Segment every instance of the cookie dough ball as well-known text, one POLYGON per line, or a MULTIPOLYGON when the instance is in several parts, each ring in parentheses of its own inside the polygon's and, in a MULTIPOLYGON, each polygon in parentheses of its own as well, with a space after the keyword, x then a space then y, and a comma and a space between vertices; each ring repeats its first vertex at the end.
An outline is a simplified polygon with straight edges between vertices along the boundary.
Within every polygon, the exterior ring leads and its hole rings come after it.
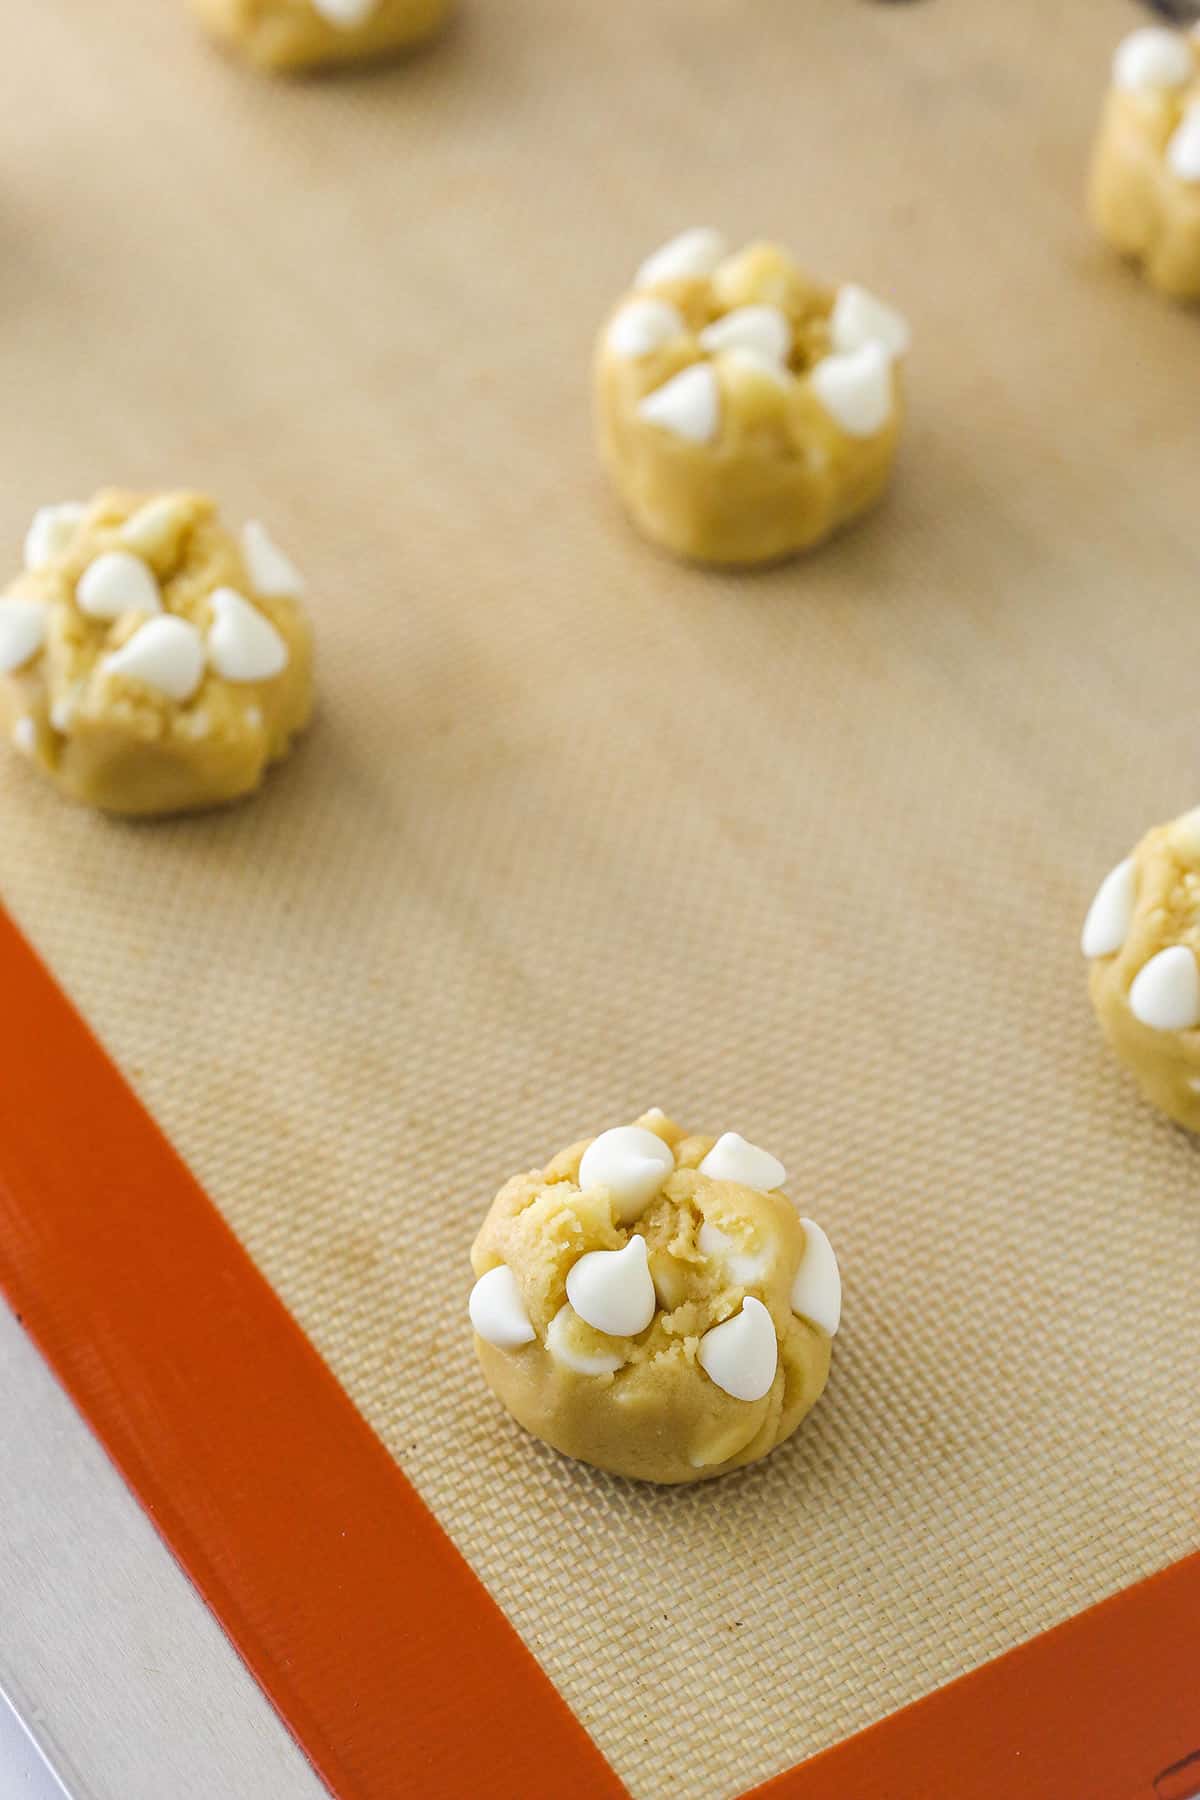
POLYGON ((1200 299, 1200 37, 1151 25, 1131 33, 1119 47, 1092 164, 1090 206, 1098 231, 1115 250, 1139 263, 1148 281, 1167 295, 1186 300, 1200 299))
POLYGON ((1200 813, 1199 808, 1147 833, 1132 854, 1108 874, 1096 894, 1083 928, 1082 949, 1091 962, 1090 993, 1099 1022, 1116 1055, 1131 1070, 1147 1098, 1185 1128, 1200 1132, 1200 813))
POLYGON ((494 1391, 524 1428, 566 1454, 618 1474, 674 1485, 707 1479, 762 1458, 790 1435, 823 1392, 842 1295, 836 1258, 821 1228, 800 1215, 781 1190, 787 1174, 775 1157, 730 1132, 720 1137, 689 1135, 658 1111, 564 1150, 544 1169, 517 1176, 500 1189, 471 1252, 477 1280, 469 1304, 480 1362, 494 1391))
POLYGON ((286 72, 376 58, 421 42, 436 31, 450 10, 450 0, 192 0, 193 8, 210 32, 258 68, 286 72))
POLYGON ((312 693, 312 638, 300 600, 302 578, 259 523, 249 523, 237 538, 220 523, 211 499, 183 491, 151 496, 102 492, 88 505, 69 503, 40 509, 26 535, 24 571, 0 598, 0 726, 15 747, 68 796, 114 814, 149 815, 212 807, 253 791, 310 716, 312 693))
POLYGON ((787 253, 773 244, 754 244, 731 255, 719 232, 697 228, 671 241, 645 262, 601 333, 595 359, 595 398, 601 455, 634 522, 648 538, 683 557, 710 564, 745 565, 770 562, 813 546, 876 503, 887 486, 897 449, 902 413, 900 370, 911 339, 905 319, 856 284, 831 290, 804 276, 787 253))

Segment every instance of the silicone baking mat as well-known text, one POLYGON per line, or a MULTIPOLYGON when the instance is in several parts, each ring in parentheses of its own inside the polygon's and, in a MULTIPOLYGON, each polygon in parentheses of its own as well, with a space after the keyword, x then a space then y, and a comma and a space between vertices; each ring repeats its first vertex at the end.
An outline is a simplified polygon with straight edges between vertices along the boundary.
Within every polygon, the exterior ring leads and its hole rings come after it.
MULTIPOLYGON (((1161 305, 1091 243, 1079 197, 1111 45, 1140 16, 1117 2, 888 7, 819 0, 476 3, 441 47, 405 66, 335 83, 273 87, 210 54, 175 5, 42 0, 6 52, 0 125, 0 381, 11 431, 0 527, 14 554, 33 505, 107 484, 210 486, 233 516, 261 515, 310 574, 321 661, 321 718, 258 802, 212 818, 130 828, 61 805, 12 757, 0 769, 0 866, 6 903, 370 1427, 355 1455, 393 1458, 636 1800, 740 1793, 1196 1548, 1198 1169, 1194 1143, 1144 1110, 1091 1028, 1076 933, 1093 886, 1147 824, 1195 803, 1196 319, 1161 305), (799 1436, 755 1472, 686 1492, 656 1492, 589 1473, 522 1437, 481 1386, 464 1323, 470 1236, 501 1178, 651 1103, 771 1145, 842 1255, 847 1309, 828 1395, 799 1436), (819 272, 863 278, 912 316, 911 422, 895 492, 880 514, 812 560, 750 579, 677 568, 632 539, 590 452, 586 375, 593 328, 641 255, 685 223, 784 238, 819 272)), ((84 1052, 29 1056, 48 998, 32 973, 6 1047, 8 1093, 52 1120, 12 1174, 5 1279, 44 1311, 40 1335, 60 1360, 50 1216, 141 1237, 159 1169, 163 1246, 205 1202, 155 1158, 84 1052), (54 1141, 144 1152, 125 1190, 99 1151, 39 1176, 54 1141), (44 1178, 45 1232, 11 1219, 44 1178)), ((138 1422, 136 1358, 107 1390, 123 1468, 162 1449, 138 1422)), ((538 1695, 538 1676, 496 1619, 480 1648, 538 1695)), ((566 1711, 548 1710, 539 1729, 576 1743, 566 1711)), ((181 1248, 171 1301, 196 1303, 181 1248)), ((229 1622, 230 1571, 207 1592, 229 1622)), ((204 1551, 166 1531, 194 1573, 204 1551)), ((383 1551, 361 1589, 388 1587, 383 1551)))

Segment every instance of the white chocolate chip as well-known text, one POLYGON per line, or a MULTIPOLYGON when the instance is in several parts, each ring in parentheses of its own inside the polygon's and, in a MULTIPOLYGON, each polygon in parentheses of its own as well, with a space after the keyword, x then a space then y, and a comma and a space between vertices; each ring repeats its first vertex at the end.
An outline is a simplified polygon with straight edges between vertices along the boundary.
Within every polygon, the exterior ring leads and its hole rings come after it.
POLYGON ((772 1240, 756 1255, 737 1250, 733 1240, 714 1224, 707 1220, 701 1225, 697 1239, 698 1247, 705 1256, 724 1265, 733 1281, 740 1285, 749 1286, 761 1281, 767 1276, 774 1261, 776 1246, 772 1240))
POLYGON ((794 1281, 790 1298, 791 1310, 800 1317, 806 1318, 833 1337, 839 1329, 841 1315, 842 1293, 840 1272, 834 1251, 826 1233, 814 1222, 804 1217, 801 1222, 806 1234, 805 1251, 794 1281))
POLYGON ((1195 808, 1175 819, 1168 828, 1168 837, 1171 847, 1187 859, 1200 862, 1200 808, 1195 808))
POLYGON ((1129 1003, 1134 1016, 1142 1023, 1156 1030, 1167 1031, 1191 1030, 1200 1024, 1200 970, 1191 949, 1183 945, 1174 945, 1157 953, 1140 970, 1130 988, 1129 1003))
POLYGON ((313 8, 331 24, 340 29, 348 30, 353 29, 364 23, 374 9, 379 0, 312 0, 313 8))
POLYGON ((745 1296, 739 1314, 706 1332, 699 1343, 698 1359, 705 1372, 716 1385, 734 1398, 750 1402, 762 1399, 772 1389, 778 1362, 778 1343, 772 1318, 766 1307, 752 1296, 745 1296))
POLYGON ((702 347, 711 352, 737 348, 751 350, 776 363, 786 361, 791 349, 792 327, 786 315, 776 306, 755 304, 736 308, 706 327, 698 336, 702 347))
POLYGON ((793 384, 794 378, 787 366, 755 349, 743 346, 733 346, 719 353, 716 364, 741 372, 749 371, 768 380, 776 387, 787 389, 793 384))
POLYGON ((274 541, 261 523, 252 520, 246 523, 241 534, 242 551, 251 585, 258 594, 267 598, 297 598, 304 594, 305 584, 300 572, 274 541))
POLYGON ((717 1260, 724 1260, 733 1246, 733 1240, 714 1224, 706 1220, 702 1224, 699 1231, 697 1241, 700 1251, 707 1257, 717 1260))
POLYGON ((858 284, 848 283, 839 288, 830 318, 830 336, 835 352, 854 351, 869 342, 879 342, 893 357, 907 354, 911 344, 911 330, 904 316, 858 284))
POLYGON ((1185 113, 1181 122, 1171 137, 1167 151, 1167 161, 1172 172, 1182 180, 1189 182, 1200 182, 1200 103, 1194 103, 1185 113))
POLYGON ((50 721, 53 729, 61 735, 68 733, 75 717, 76 705, 74 699, 69 696, 63 696, 53 702, 50 708, 50 721))
POLYGON ((653 1132, 638 1126, 624 1126, 602 1132, 590 1145, 580 1161, 579 1186, 582 1191, 601 1186, 611 1194, 615 1219, 622 1223, 630 1223, 644 1211, 674 1169, 674 1156, 669 1146, 653 1132))
POLYGON ((528 1316, 514 1272, 505 1264, 501 1263, 478 1279, 471 1291, 468 1310, 472 1326, 480 1338, 497 1348, 512 1349, 533 1341, 536 1334, 528 1316))
POLYGON ((37 510, 29 527, 24 542, 24 567, 30 571, 40 569, 65 551, 86 511, 85 506, 74 501, 54 505, 46 505, 37 510))
POLYGON ((824 408, 845 432, 854 437, 873 437, 887 422, 893 410, 891 360, 883 345, 872 341, 851 352, 830 355, 816 364, 810 377, 814 392, 824 408))
POLYGON ((214 620, 208 632, 208 656, 215 671, 225 679, 237 682, 252 682, 270 679, 282 672, 289 660, 288 645, 271 622, 236 590, 221 586, 209 597, 214 620))
POLYGON ((75 598, 81 611, 94 619, 113 620, 127 613, 157 614, 163 610, 158 585, 153 572, 141 558, 127 551, 110 551, 102 554, 89 564, 78 581, 75 598))
POLYGON ((622 1366, 624 1359, 619 1353, 606 1351, 590 1352, 580 1350, 572 1340, 572 1327, 577 1323, 577 1316, 568 1302, 557 1313, 547 1329, 546 1347, 556 1361, 577 1373, 585 1375, 602 1375, 614 1373, 622 1366))
POLYGON ((1082 954, 1089 959, 1114 954, 1121 949, 1127 937, 1134 913, 1136 900, 1136 872, 1134 860, 1130 857, 1121 862, 1104 878, 1091 904, 1084 923, 1081 940, 1082 954))
POLYGON ((34 719, 29 715, 23 715, 14 722, 11 734, 12 743, 19 753, 29 756, 34 753, 37 745, 37 729, 34 719))
POLYGON ((676 307, 665 301, 654 297, 641 297, 629 301, 619 309, 610 323, 606 337, 607 346, 614 355, 627 359, 637 359, 684 335, 687 330, 686 322, 676 307))
POLYGON ((770 1153, 755 1146, 735 1132, 726 1132, 719 1138, 699 1165, 699 1173, 715 1180, 733 1182, 765 1192, 780 1188, 787 1179, 785 1166, 770 1153))
POLYGON ((622 1249, 615 1251, 595 1251, 586 1253, 573 1265, 566 1278, 567 1296, 577 1315, 594 1328, 609 1335, 623 1337, 637 1335, 651 1323, 656 1309, 656 1293, 649 1273, 646 1239, 635 1234, 622 1249))
POLYGON ((141 626, 122 647, 105 658, 102 666, 110 673, 123 676, 179 702, 188 700, 199 686, 203 676, 205 659, 204 642, 198 630, 186 620, 170 615, 151 619, 141 626))
POLYGON ((697 363, 686 368, 642 400, 637 409, 640 417, 690 442, 707 444, 716 436, 719 424, 719 391, 713 367, 708 363, 697 363))
POLYGON ((1113 60, 1113 82, 1119 89, 1133 91, 1177 88, 1191 80, 1193 61, 1184 36, 1165 28, 1150 26, 1133 31, 1119 45, 1113 60))
POLYGON ((667 281, 690 277, 704 277, 711 274, 727 253, 727 245, 723 235, 714 229, 702 227, 685 231, 665 244, 642 263, 635 276, 634 286, 638 288, 653 286, 667 281))
POLYGON ((120 529, 121 540, 131 550, 144 557, 151 557, 170 548, 189 515, 187 500, 178 495, 164 495, 147 502, 130 515, 120 529))
POLYGON ((40 650, 45 640, 47 628, 47 614, 45 606, 39 601, 22 596, 12 596, 0 599, 0 673, 10 673, 30 661, 40 650))

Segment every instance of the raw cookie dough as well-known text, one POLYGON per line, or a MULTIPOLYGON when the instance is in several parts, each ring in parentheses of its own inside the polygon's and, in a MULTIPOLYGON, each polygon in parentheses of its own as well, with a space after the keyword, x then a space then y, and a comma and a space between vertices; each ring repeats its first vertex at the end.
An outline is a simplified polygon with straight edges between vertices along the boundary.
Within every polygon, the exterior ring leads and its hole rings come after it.
POLYGON ((1121 43, 1114 60, 1112 81, 1093 158, 1090 189, 1090 210, 1101 235, 1120 253, 1138 261, 1149 283, 1176 299, 1200 299, 1200 36, 1149 25, 1134 32, 1121 43))
POLYGON ((1083 954, 1090 959, 1090 994, 1100 1025, 1117 1056, 1132 1071, 1146 1097, 1181 1125, 1200 1132, 1200 812, 1199 808, 1147 833, 1132 854, 1106 876, 1089 910, 1082 935, 1083 954))
POLYGON ((312 694, 312 645, 298 573, 257 522, 235 537, 219 522, 213 501, 188 491, 147 496, 107 490, 86 505, 71 503, 40 508, 25 539, 25 569, 0 598, 0 731, 68 796, 115 814, 149 815, 212 807, 253 791, 310 716, 312 694))
POLYGON ((450 9, 450 0, 191 0, 194 9, 208 30, 258 68, 284 72, 376 58, 423 41, 437 30, 450 9))
POLYGON ((730 1132, 718 1139, 685 1133, 656 1108, 636 1122, 573 1145, 540 1170, 514 1177, 499 1191, 470 1254, 477 1278, 469 1306, 480 1362, 494 1391, 524 1428, 564 1453, 618 1474, 672 1485, 710 1478, 762 1458, 790 1435, 823 1392, 840 1315, 841 1291, 837 1262, 826 1236, 779 1191, 787 1173, 774 1157, 730 1132))
POLYGON ((902 415, 900 369, 911 338, 903 317, 853 283, 833 291, 807 278, 779 246, 757 242, 731 255, 719 232, 696 228, 673 240, 648 259, 601 333, 595 359, 595 397, 601 455, 634 522, 648 538, 681 556, 710 564, 758 565, 810 548, 876 503, 885 491, 895 458, 902 415))

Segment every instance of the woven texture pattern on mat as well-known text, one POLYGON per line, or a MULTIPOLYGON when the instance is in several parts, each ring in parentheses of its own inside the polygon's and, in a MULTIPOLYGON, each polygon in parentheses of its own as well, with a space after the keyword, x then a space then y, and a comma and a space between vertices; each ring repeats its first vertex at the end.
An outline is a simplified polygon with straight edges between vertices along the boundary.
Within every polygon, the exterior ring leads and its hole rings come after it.
POLYGON ((260 801, 221 817, 130 829, 69 809, 9 757, 0 771, 0 868, 8 901, 258 1261, 640 1800, 727 1797, 1183 1553, 1196 1543, 1200 1242, 1197 1147, 1142 1107, 1092 1030, 1076 933, 1094 885, 1144 828, 1200 798, 1195 541, 1197 321, 1158 303, 1091 244, 1078 193, 1110 46, 1133 15, 1113 0, 877 8, 834 0, 477 3, 438 51, 367 79, 274 88, 221 61, 161 0, 42 0, 7 46, 1 112, 0 378, 10 430, 0 530, 13 555, 34 503, 117 483, 209 485, 236 515, 261 514, 311 575, 321 658, 321 719, 260 801), (525 1440, 482 1389, 466 1336, 467 1245, 497 1184, 577 1136, 658 1103, 701 1128, 737 1127, 787 1161, 793 1195, 830 1230, 845 1265, 846 1319, 828 1395, 806 1429, 759 1471, 690 1492, 654 1493, 588 1474, 525 1440), (586 409, 591 331, 638 257, 679 226, 701 220, 786 238, 815 269, 868 281, 913 317, 912 420, 895 494, 880 515, 812 561, 754 579, 715 578, 673 566, 632 540, 594 468, 586 409))

